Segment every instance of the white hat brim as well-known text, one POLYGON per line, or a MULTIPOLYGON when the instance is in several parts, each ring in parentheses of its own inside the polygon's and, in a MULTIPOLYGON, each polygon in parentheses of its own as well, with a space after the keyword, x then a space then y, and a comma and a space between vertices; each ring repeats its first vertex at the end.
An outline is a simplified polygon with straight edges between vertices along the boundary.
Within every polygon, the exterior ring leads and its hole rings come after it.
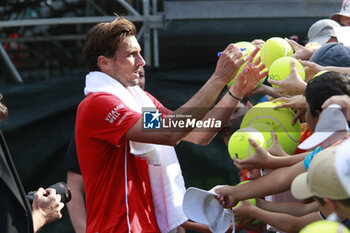
POLYGON ((321 45, 323 45, 327 43, 331 37, 331 35, 327 36, 316 37, 309 41, 308 43, 313 43, 315 42, 321 45))
POLYGON ((208 226, 211 231, 219 233, 223 233, 227 231, 230 225, 231 221, 234 217, 232 211, 228 211, 223 208, 215 198, 216 195, 213 190, 220 186, 215 186, 212 190, 208 191, 200 189, 193 187, 188 188, 185 193, 183 201, 183 210, 185 215, 190 219, 194 221, 208 226))
POLYGON ((293 196, 297 199, 306 199, 313 196, 307 184, 307 172, 305 172, 303 173, 298 175, 293 181, 291 185, 291 192, 293 196))
POLYGON ((314 132, 313 134, 300 144, 298 146, 299 149, 304 150, 309 150, 314 148, 319 145, 323 142, 333 134, 335 133, 333 132, 314 132))
POLYGON ((206 199, 212 197, 213 199, 215 194, 214 194, 204 190, 199 189, 194 187, 191 187, 186 190, 183 201, 183 210, 186 216, 190 219, 194 221, 202 224, 209 225, 209 224, 204 214, 203 209, 206 199))

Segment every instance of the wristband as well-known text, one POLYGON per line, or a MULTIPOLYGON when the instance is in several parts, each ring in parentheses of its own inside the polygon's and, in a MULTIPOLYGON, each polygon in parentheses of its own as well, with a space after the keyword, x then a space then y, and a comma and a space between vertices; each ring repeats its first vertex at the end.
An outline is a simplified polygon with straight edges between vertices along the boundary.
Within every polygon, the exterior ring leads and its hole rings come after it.
POLYGON ((227 91, 229 95, 233 98, 238 101, 239 101, 243 100, 238 98, 234 96, 233 96, 229 90, 228 86, 227 88, 227 91))
POLYGON ((321 211, 318 211, 318 213, 322 220, 326 220, 326 218, 322 213, 321 211))

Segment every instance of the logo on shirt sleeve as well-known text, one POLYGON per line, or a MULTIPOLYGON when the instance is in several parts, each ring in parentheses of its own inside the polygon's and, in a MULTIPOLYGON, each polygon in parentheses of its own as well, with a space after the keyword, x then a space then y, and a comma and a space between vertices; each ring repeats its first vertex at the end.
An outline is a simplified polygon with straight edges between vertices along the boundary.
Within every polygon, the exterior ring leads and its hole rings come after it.
MULTIPOLYGON (((112 124, 117 120, 121 113, 120 114, 119 110, 124 107, 124 106, 125 105, 121 104, 115 107, 106 115, 105 120, 108 122, 112 124)), ((124 121, 125 117, 125 114, 122 118, 124 121)), ((119 124, 121 123, 119 119, 119 124)))
POLYGON ((143 128, 146 129, 160 129, 161 127, 161 113, 157 110, 155 111, 143 111, 143 128))

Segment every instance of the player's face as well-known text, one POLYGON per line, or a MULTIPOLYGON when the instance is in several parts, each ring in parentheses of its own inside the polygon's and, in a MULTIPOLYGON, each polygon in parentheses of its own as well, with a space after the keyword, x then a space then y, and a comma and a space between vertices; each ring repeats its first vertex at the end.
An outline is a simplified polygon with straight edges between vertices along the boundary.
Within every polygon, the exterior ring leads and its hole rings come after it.
POLYGON ((138 85, 139 79, 139 73, 142 68, 145 64, 144 60, 140 53, 141 49, 139 44, 135 36, 130 36, 125 38, 121 41, 120 45, 115 54, 115 58, 109 58, 110 63, 109 68, 109 75, 121 82, 125 87, 138 85))
POLYGON ((339 20, 339 24, 341 24, 343 26, 350 26, 350 17, 342 16, 340 16, 339 20))

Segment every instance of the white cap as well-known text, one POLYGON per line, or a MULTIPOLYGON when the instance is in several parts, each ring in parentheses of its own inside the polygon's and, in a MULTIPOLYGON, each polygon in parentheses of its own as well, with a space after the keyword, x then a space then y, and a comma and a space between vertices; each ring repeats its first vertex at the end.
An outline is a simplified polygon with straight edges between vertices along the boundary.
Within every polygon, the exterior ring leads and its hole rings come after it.
POLYGON ((323 20, 319 20, 310 26, 308 33, 308 39, 309 39, 308 43, 312 43, 316 42, 322 46, 322 45, 326 44, 331 37, 336 37, 336 34, 334 28, 341 27, 341 25, 335 21, 331 19, 321 19, 323 20))
POLYGON ((314 148, 319 145, 336 132, 341 131, 348 131, 349 129, 347 121, 342 111, 340 106, 336 104, 332 104, 322 111, 320 115, 319 119, 316 125, 315 132, 297 147, 303 150, 308 150, 314 148))
POLYGON ((183 201, 183 210, 186 216, 193 221, 203 224, 208 225, 211 231, 215 233, 225 233, 230 226, 231 222, 234 218, 232 210, 224 209, 214 197, 217 195, 213 190, 221 186, 217 186, 209 191, 204 190, 193 187, 188 188, 185 193, 183 201))

